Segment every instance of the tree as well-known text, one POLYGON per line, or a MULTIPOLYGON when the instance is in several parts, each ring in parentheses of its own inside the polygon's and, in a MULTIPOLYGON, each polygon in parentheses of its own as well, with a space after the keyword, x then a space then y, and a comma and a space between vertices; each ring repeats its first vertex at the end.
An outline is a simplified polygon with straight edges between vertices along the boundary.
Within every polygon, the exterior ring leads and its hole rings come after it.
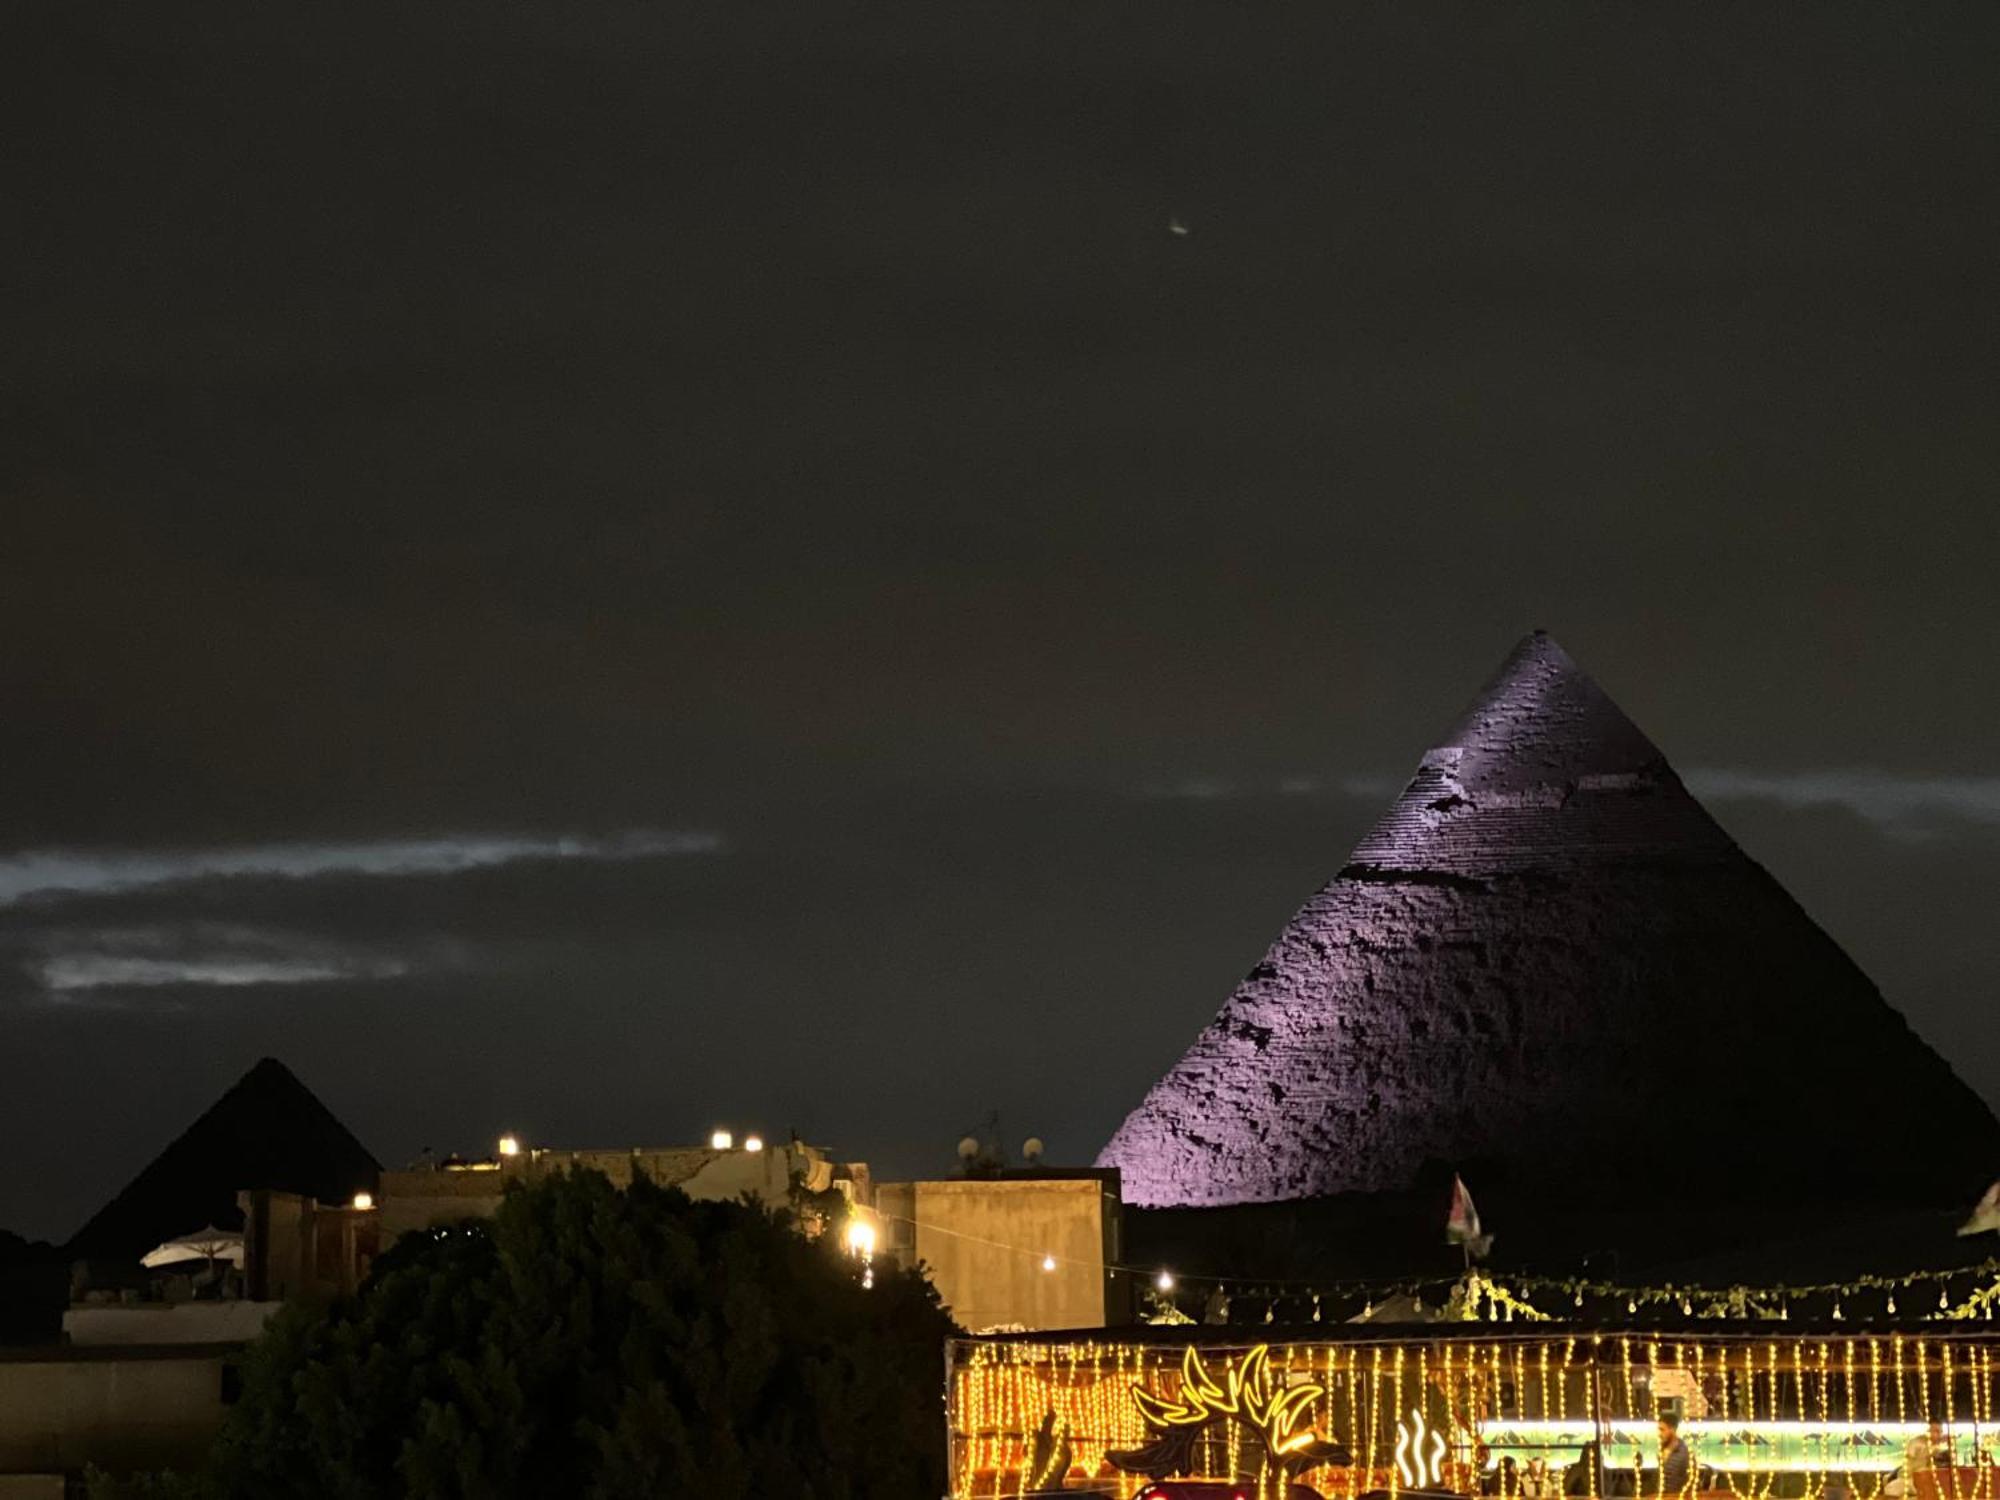
POLYGON ((361 1497, 698 1496, 711 1500, 929 1500, 945 1491, 940 1394, 948 1320, 921 1276, 878 1269, 868 1290, 829 1244, 803 1239, 782 1216, 743 1204, 698 1203, 642 1179, 621 1192, 596 1173, 573 1172, 510 1192, 494 1218, 405 1237, 381 1261, 356 1299, 321 1312, 289 1308, 249 1355, 241 1400, 226 1423, 209 1470, 184 1492, 221 1497, 361 1497))

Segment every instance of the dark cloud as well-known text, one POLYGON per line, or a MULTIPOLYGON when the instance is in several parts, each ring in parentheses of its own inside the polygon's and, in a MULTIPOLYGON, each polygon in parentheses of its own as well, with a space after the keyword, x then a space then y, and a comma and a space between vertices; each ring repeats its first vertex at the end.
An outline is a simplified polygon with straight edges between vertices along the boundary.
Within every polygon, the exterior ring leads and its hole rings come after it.
POLYGON ((156 7, 35 0, 11 13, 0 68, 8 337, 0 342, 0 766, 0 858, 171 859, 188 850, 385 846, 486 829, 529 840, 726 829, 724 859, 528 860, 456 873, 181 879, 0 910, 0 1118, 88 1117, 0 1171, 0 1221, 60 1232, 261 1051, 278 1052, 388 1155, 509 1125, 573 1139, 659 1138, 738 1109, 906 1164, 956 1135, 976 1099, 1084 1157, 1341 855, 1380 799, 1522 630, 1546 624, 1681 765, 1740 768, 1726 813, 1924 1027, 1974 1056, 1993 957, 1970 914, 1992 904, 1994 856, 1941 802, 1924 844, 1882 837, 1879 797, 1780 797, 1806 767, 1863 767, 1885 787, 1979 785, 2000 732, 1992 637, 1996 41, 1991 7, 1636 10, 786 7, 479 4, 156 7), (64 953, 122 977, 48 1004, 46 965, 64 953), (289 964, 286 984, 193 984, 201 962, 289 964))

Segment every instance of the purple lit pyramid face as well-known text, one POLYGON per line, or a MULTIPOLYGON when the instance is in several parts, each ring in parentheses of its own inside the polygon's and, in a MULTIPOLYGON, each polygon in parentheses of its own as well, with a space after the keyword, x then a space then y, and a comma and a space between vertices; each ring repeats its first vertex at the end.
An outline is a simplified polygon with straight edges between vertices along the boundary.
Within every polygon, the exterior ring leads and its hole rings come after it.
POLYGON ((1656 748, 1550 638, 1527 637, 1331 882, 1309 900, 1176 1066, 1148 1094, 1098 1157, 1121 1170, 1126 1201, 1144 1205, 1219 1205, 1409 1187, 1427 1160, 1480 1170, 1556 1199, 1641 1202, 1665 1192, 1810 1201, 1953 1199, 2000 1172, 2000 1124, 1773 879, 1743 853, 1687 791, 1656 748))

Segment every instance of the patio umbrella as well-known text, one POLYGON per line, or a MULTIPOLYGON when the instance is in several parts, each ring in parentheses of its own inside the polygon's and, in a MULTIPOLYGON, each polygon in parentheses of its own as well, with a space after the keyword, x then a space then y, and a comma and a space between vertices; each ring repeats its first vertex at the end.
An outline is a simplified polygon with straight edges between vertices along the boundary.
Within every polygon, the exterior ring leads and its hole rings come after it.
POLYGON ((212 1224, 155 1247, 141 1258, 141 1266, 148 1268, 157 1268, 193 1260, 227 1260, 240 1269, 244 1259, 244 1246, 242 1233, 219 1229, 212 1224))
POLYGON ((1351 1323, 1404 1324, 1431 1323, 1444 1321, 1447 1315, 1443 1307, 1424 1303, 1414 1294, 1396 1294, 1370 1306, 1366 1311, 1346 1320, 1351 1323))

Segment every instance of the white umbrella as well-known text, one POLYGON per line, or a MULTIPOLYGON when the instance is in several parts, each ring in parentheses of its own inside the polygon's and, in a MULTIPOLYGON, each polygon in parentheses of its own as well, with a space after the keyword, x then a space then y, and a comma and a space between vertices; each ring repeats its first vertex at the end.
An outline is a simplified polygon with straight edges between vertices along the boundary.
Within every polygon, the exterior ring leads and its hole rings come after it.
POLYGON ((1361 1313, 1347 1320, 1351 1323, 1370 1323, 1393 1324, 1426 1323, 1444 1321, 1446 1314, 1443 1308, 1427 1304, 1414 1294, 1396 1294, 1379 1303, 1372 1303, 1361 1313))
POLYGON ((240 1269, 244 1259, 244 1244, 242 1233, 222 1230, 211 1224, 188 1234, 161 1244, 141 1258, 141 1266, 148 1268, 157 1268, 193 1260, 227 1260, 240 1269))

